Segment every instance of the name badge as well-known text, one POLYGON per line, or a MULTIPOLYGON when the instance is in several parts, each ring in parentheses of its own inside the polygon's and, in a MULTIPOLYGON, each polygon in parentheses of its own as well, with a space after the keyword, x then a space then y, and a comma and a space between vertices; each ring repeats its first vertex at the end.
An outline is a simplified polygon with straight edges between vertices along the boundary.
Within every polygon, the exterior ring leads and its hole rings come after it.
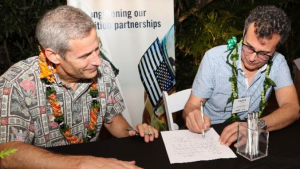
POLYGON ((235 99, 233 105, 232 113, 236 113, 241 112, 248 111, 249 107, 250 99, 250 97, 244 97, 246 98, 235 99))

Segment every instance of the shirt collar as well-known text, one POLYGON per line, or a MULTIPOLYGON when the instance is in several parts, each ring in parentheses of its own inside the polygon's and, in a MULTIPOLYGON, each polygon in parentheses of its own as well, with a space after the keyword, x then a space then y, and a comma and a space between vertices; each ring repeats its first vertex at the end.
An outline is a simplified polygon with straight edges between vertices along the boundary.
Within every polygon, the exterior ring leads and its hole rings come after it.
MULTIPOLYGON (((71 89, 71 87, 66 84, 62 82, 58 75, 56 73, 54 74, 55 80, 55 82, 57 86, 62 87, 66 87, 67 89, 71 89)), ((92 82, 92 80, 90 79, 82 79, 80 80, 79 80, 77 84, 77 88, 83 84, 89 86, 92 82)))

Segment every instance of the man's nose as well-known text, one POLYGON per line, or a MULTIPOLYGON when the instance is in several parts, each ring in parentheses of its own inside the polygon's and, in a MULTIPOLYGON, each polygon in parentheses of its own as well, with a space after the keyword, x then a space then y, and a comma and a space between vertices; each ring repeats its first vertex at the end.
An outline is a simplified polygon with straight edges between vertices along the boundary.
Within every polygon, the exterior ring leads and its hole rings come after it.
POLYGON ((92 54, 93 56, 91 62, 92 65, 96 66, 100 66, 102 62, 102 61, 100 57, 98 52, 94 51, 92 54))
POLYGON ((249 61, 253 61, 257 60, 258 56, 257 58, 257 53, 255 52, 254 51, 251 55, 250 53, 248 59, 249 57, 249 61))

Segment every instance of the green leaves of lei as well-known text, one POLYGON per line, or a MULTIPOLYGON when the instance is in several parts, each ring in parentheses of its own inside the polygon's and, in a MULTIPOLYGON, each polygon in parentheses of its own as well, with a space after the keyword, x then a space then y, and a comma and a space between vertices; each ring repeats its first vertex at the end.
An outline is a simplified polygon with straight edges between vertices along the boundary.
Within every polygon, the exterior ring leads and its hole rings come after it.
MULTIPOLYGON (((93 136, 94 137, 96 134, 96 129, 89 129, 88 127, 87 132, 87 136, 89 137, 84 137, 83 140, 85 142, 89 142, 93 136)), ((47 88, 46 86, 46 94, 47 98, 52 94, 56 94, 56 91, 54 87, 52 87, 48 86, 47 88)), ((99 101, 95 100, 93 100, 91 104, 91 111, 94 108, 100 108, 101 104, 99 101)), ((65 131, 69 129, 69 125, 65 124, 61 124, 59 129, 61 133, 65 133, 65 131)), ((55 117, 54 121, 59 124, 63 122, 64 122, 64 115, 62 114, 61 116, 55 117)), ((90 90, 89 93, 90 94, 92 98, 96 98, 98 95, 98 90, 90 90)), ((46 77, 40 80, 48 85, 50 85, 51 84, 46 77)))
POLYGON ((261 100, 259 106, 260 106, 259 117, 261 116, 263 111, 268 104, 265 99, 265 96, 267 89, 273 86, 274 87, 276 86, 275 82, 269 78, 269 75, 273 61, 269 61, 266 71, 266 76, 265 78, 263 91, 261 93, 261 100))
MULTIPOLYGON (((232 75, 229 79, 230 83, 231 81, 232 92, 231 96, 228 99, 226 105, 230 103, 233 105, 234 100, 239 98, 238 95, 237 78, 238 74, 237 69, 236 62, 239 58, 238 49, 238 47, 242 44, 243 40, 242 38, 238 44, 237 45, 237 41, 236 37, 231 37, 233 38, 228 39, 227 43, 228 43, 227 47, 227 51, 230 51, 228 55, 227 54, 227 59, 226 63, 231 67, 232 71, 232 75), (230 57, 231 62, 232 60, 232 65, 229 61, 229 55, 230 57)), ((263 111, 267 105, 267 103, 265 99, 265 96, 267 89, 271 87, 276 85, 269 77, 269 75, 273 61, 269 59, 268 65, 267 63, 266 76, 264 82, 264 87, 262 92, 261 93, 261 100, 259 106, 260 106, 259 117, 260 117, 263 111)), ((233 115, 224 122, 232 122, 241 120, 239 116, 237 114, 233 113, 231 114, 233 115)), ((226 107, 225 105, 224 112, 226 111, 226 107)))
POLYGON ((10 149, 6 150, 5 149, 0 152, 0 158, 3 159, 4 159, 4 156, 10 156, 10 154, 14 153, 18 150, 15 148, 8 148, 10 149))
MULTIPOLYGON (((239 58, 238 52, 238 47, 241 45, 242 41, 242 39, 237 45, 237 41, 236 37, 232 37, 231 39, 228 39, 227 44, 228 42, 227 51, 225 52, 230 51, 227 57, 226 63, 231 67, 232 71, 232 75, 229 79, 230 83, 231 81, 232 92, 231 96, 228 99, 226 105, 229 104, 231 102, 233 105, 234 100, 238 98, 238 94, 237 79, 238 74, 237 69, 236 62, 239 58), (232 65, 229 61, 229 57, 230 55, 230 60, 232 61, 232 65)), ((231 122, 240 120, 240 118, 238 115, 234 114, 231 114, 233 115, 224 122, 231 122)), ((224 113, 226 110, 226 106, 224 108, 224 113)))
MULTIPOLYGON (((96 133, 96 129, 92 129, 88 128, 87 131, 87 135, 90 137, 87 137, 83 138, 84 142, 89 142, 92 137, 95 137, 96 133)), ((98 100, 93 100, 91 104, 91 111, 95 108, 101 109, 100 108, 101 104, 100 103, 98 100)), ((99 94, 98 90, 90 90, 89 94, 90 94, 92 98, 97 98, 98 94, 99 94)))

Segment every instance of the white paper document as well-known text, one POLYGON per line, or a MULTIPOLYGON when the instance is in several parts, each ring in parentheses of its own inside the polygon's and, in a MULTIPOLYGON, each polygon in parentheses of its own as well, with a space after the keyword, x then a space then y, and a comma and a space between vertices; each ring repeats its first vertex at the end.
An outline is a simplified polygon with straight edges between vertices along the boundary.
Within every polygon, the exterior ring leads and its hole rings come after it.
POLYGON ((219 136, 217 132, 211 127, 205 134, 205 138, 200 134, 193 133, 188 130, 164 131, 161 132, 162 137, 166 148, 169 159, 171 164, 176 163, 182 163, 198 161, 204 161, 217 159, 224 158, 236 158, 235 154, 229 147, 220 144, 218 140, 219 136))

